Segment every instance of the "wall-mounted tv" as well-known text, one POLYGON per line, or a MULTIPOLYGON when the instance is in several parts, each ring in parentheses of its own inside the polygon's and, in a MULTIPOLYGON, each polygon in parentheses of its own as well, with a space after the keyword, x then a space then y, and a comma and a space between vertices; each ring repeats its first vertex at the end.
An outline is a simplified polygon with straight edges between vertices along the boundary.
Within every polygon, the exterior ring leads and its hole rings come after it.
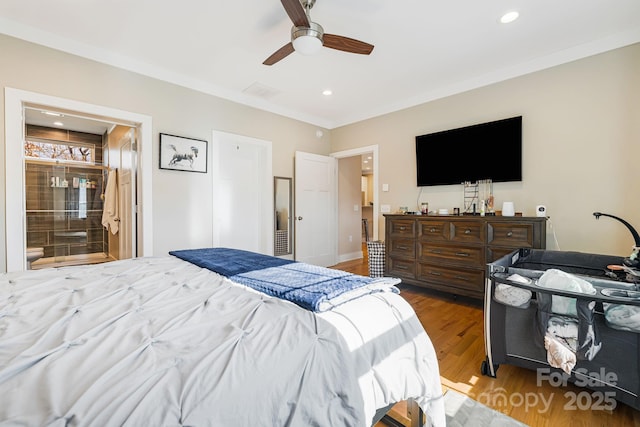
POLYGON ((490 179, 495 182, 522 181, 522 116, 510 118, 417 136, 416 137, 417 187, 426 186, 458 184, 486 179, 490 179))

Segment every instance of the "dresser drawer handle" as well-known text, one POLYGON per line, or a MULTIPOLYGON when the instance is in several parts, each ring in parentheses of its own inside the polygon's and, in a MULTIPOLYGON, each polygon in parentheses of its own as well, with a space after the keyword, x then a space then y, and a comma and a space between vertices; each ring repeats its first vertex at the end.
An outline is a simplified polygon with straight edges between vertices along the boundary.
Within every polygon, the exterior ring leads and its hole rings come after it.
POLYGON ((469 280, 465 277, 461 276, 455 276, 456 279, 464 281, 468 281, 469 280))
POLYGON ((464 234, 471 234, 471 230, 470 229, 466 229, 464 232, 464 234))
POLYGON ((436 254, 440 254, 443 252, 440 250, 433 249, 429 252, 436 254))
POLYGON ((409 248, 406 246, 400 245, 396 247, 398 248, 396 249, 402 250, 406 250, 409 248))
POLYGON ((436 229, 435 228, 431 228, 430 231, 431 233, 435 233, 436 231, 436 229))
POLYGON ((506 235, 507 237, 511 237, 513 236, 513 232, 511 231, 509 231, 506 235))
POLYGON ((403 231, 407 228, 405 226, 401 226, 398 228, 402 231, 403 231))
POLYGON ((455 254, 458 256, 463 257, 468 257, 471 255, 468 253, 463 253, 459 252, 455 254))
POLYGON ((406 270, 409 268, 406 266, 397 266, 396 269, 399 270, 406 270))
POLYGON ((434 276, 441 276, 442 274, 438 272, 432 271, 429 273, 434 276))

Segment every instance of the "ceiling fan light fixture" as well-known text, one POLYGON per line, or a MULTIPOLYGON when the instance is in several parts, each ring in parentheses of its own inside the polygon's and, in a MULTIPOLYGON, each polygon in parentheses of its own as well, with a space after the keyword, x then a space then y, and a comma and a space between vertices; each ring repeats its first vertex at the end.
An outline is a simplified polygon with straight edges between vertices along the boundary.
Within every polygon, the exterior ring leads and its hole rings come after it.
POLYGON ((304 55, 312 55, 318 52, 322 46, 322 43, 317 37, 305 35, 307 36, 301 36, 297 38, 293 41, 293 44, 295 51, 304 55))
POLYGON ((280 0, 293 25, 291 32, 291 40, 272 54, 262 64, 270 66, 280 61, 294 52, 298 52, 305 55, 313 55, 323 47, 350 53, 365 55, 369 55, 375 46, 349 37, 332 34, 325 34, 322 26, 310 20, 310 11, 316 0, 280 0))
POLYGON ((318 24, 311 22, 309 27, 293 27, 292 32, 292 43, 295 51, 305 55, 312 55, 318 52, 322 48, 323 44, 322 35, 323 37, 323 28, 318 24))

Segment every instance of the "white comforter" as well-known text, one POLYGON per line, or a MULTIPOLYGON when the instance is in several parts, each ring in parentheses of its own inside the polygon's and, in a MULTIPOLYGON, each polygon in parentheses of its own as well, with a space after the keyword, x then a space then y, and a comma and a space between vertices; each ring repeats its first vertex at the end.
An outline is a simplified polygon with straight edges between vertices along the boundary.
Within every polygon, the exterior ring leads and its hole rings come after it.
POLYGON ((0 426, 61 426, 370 426, 375 409, 408 398, 416 398, 433 425, 445 425, 438 366, 433 347, 410 306, 398 295, 391 293, 370 295, 318 315, 285 301, 263 295, 174 257, 150 257, 98 265, 11 273, 0 276, 0 426))

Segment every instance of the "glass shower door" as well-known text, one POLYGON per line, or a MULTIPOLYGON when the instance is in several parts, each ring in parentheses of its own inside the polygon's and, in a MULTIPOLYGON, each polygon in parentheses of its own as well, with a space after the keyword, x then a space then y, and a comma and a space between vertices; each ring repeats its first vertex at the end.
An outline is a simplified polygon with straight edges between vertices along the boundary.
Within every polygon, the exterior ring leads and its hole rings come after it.
POLYGON ((102 224, 102 192, 105 168, 102 164, 102 136, 70 131, 63 131, 27 125, 25 145, 25 172, 27 263, 28 268, 38 268, 101 262, 107 261, 108 246, 102 224))
POLYGON ((52 178, 51 176, 52 185, 51 189, 52 197, 52 229, 48 231, 48 235, 49 251, 51 256, 46 258, 54 258, 47 260, 56 264, 64 262, 69 254, 66 246, 64 243, 68 217, 71 206, 67 201, 69 189, 69 185, 65 167, 56 165, 51 168, 52 178))

